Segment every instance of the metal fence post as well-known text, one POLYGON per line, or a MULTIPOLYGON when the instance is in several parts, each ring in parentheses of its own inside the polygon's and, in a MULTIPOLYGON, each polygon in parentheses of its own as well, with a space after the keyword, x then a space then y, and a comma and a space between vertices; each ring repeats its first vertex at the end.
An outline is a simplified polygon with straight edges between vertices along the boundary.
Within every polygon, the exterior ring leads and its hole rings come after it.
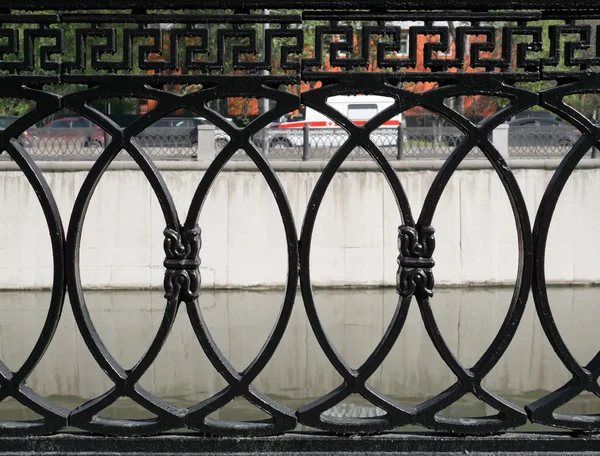
POLYGON ((263 155, 268 158, 270 151, 270 142, 268 126, 267 128, 263 130, 263 145, 262 149, 263 151, 263 155))
POLYGON ((196 157, 198 161, 209 160, 213 160, 216 154, 215 151, 215 126, 210 124, 204 125, 198 125, 198 139, 197 144, 196 157))
POLYGON ((397 159, 399 160, 403 159, 404 151, 404 136, 405 128, 403 124, 404 123, 400 123, 398 127, 397 149, 397 159))
POLYGON ((303 127, 303 153, 302 160, 306 162, 309 158, 310 149, 309 138, 309 127, 308 123, 305 123, 303 127))
POLYGON ((594 145, 592 148, 591 154, 591 158, 598 158, 598 148, 594 145))
POLYGON ((506 124, 501 124, 495 128, 492 132, 492 142, 500 154, 504 159, 508 159, 509 155, 509 149, 508 145, 509 143, 508 138, 509 126, 506 124))

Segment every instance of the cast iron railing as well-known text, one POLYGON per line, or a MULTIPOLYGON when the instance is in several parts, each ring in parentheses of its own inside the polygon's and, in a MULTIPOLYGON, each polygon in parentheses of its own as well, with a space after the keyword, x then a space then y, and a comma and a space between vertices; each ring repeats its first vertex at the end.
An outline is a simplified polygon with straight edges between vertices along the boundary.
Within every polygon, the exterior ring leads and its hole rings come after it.
MULTIPOLYGON (((504 11, 493 12, 495 5, 467 0, 448 2, 331 1, 220 1, 219 7, 230 9, 215 13, 197 8, 215 4, 170 0, 86 1, 77 6, 68 0, 4 0, 0 8, 0 97, 33 101, 36 106, 0 133, 1 149, 19 166, 36 193, 47 222, 54 256, 54 281, 47 319, 31 354, 17 372, 0 363, 0 398, 13 397, 43 417, 35 422, 0 421, 0 435, 24 437, 62 432, 69 426, 95 434, 138 436, 185 428, 201 436, 261 436, 290 432, 299 424, 340 434, 381 433, 410 424, 451 434, 484 435, 516 428, 530 421, 575 431, 600 431, 600 416, 556 414, 558 408, 585 390, 599 396, 600 354, 584 365, 576 361, 561 336, 548 303, 544 271, 546 239, 558 198, 578 162, 599 142, 600 128, 563 100, 569 95, 600 92, 600 36, 593 21, 600 19, 600 8, 593 2, 514 1, 499 5, 504 11), (395 197, 403 222, 398 231, 398 307, 380 343, 360 367, 352 369, 334 348, 318 316, 311 284, 310 256, 313 231, 323 197, 336 172, 355 148, 360 148, 380 167, 395 197), (243 372, 236 370, 216 345, 200 311, 202 242, 198 218, 212 183, 240 148, 252 159, 273 193, 285 230, 288 269, 286 291, 275 327, 258 355, 243 372), (87 207, 105 170, 123 149, 143 171, 159 201, 165 223, 165 314, 152 344, 132 370, 123 368, 102 342, 88 313, 80 275, 79 252, 87 207), (435 244, 433 221, 444 188, 459 165, 475 147, 492 164, 509 198, 518 235, 518 276, 504 322, 488 348, 472 367, 462 366, 440 333, 428 299, 434 294, 435 244), (251 139, 276 119, 300 108, 302 104, 324 114, 347 132, 312 190, 299 234, 285 192, 273 170, 251 139), (36 163, 17 138, 29 127, 61 109, 69 109, 98 125, 108 138, 79 190, 69 222, 63 224, 52 193, 36 163), (201 177, 185 218, 179 214, 158 169, 134 137, 160 118, 184 108, 207 119, 231 138, 201 177), (489 138, 493 130, 517 113, 537 105, 562 118, 581 133, 556 170, 531 225, 528 208, 511 169, 489 138), (421 214, 413 214, 400 178, 371 134, 387 120, 418 105, 451 123, 465 137, 451 148, 426 197, 421 214), (343 379, 339 387, 311 403, 292 411, 251 385, 270 360, 286 330, 299 284, 310 325, 324 353, 343 379), (573 378, 561 388, 522 408, 484 387, 481 382, 503 356, 517 329, 531 291, 545 335, 573 378), (78 328, 94 358, 115 387, 74 410, 66 410, 27 387, 27 378, 45 353, 60 320, 67 291, 78 328), (399 336, 411 304, 419 307, 427 332, 442 359, 456 376, 456 382, 443 392, 415 407, 403 405, 372 388, 367 381, 383 362, 399 336), (209 399, 187 409, 178 408, 144 390, 137 382, 162 350, 180 305, 185 305, 199 344, 228 385, 209 399), (328 96, 374 94, 390 97, 394 104, 359 126, 326 103, 328 96), (233 126, 207 105, 216 99, 269 98, 273 106, 242 129, 233 126), (503 97, 508 102, 500 111, 476 125, 445 103, 446 99, 470 95, 503 97), (155 108, 122 128, 91 102, 115 98, 154 99, 155 108), (241 396, 273 417, 261 422, 217 421, 208 416, 237 397, 241 396), (370 418, 338 419, 323 413, 351 394, 359 394, 386 413, 370 418), (469 393, 498 411, 494 416, 463 418, 444 417, 438 413, 469 393), (153 420, 119 420, 100 417, 100 412, 121 397, 129 397, 156 416, 153 420), (419 93, 409 87, 422 81, 436 84, 419 93), (408 56, 398 56, 404 35, 408 35, 408 56), (78 86, 70 93, 51 91, 55 85, 78 86), (552 81, 543 91, 530 83, 552 81), (268 16, 252 8, 273 8, 268 16), (118 10, 81 12, 72 8, 118 10), (458 46, 450 56, 452 33, 458 46), (176 93, 174 85, 190 88, 176 93), (313 87, 300 92, 301 83, 313 87)), ((524 437, 514 440, 529 449, 598 449, 594 439, 557 438, 555 447, 524 437)), ((23 448, 25 440, 6 440, 0 451, 23 448)), ((26 448, 51 451, 51 440, 40 440, 26 448)), ((489 437, 489 448, 516 448, 489 437)), ((468 448, 485 448, 485 442, 463 439, 468 448)), ((73 452, 86 446, 85 439, 73 440, 73 452)), ((106 443, 119 452, 119 441, 107 438, 106 443)), ((172 452, 191 447, 184 438, 172 452)), ((419 439, 413 435, 409 449, 417 448, 419 439)), ((383 449, 371 439, 371 449, 383 449)), ((315 448, 297 443, 295 448, 315 448)), ((132 441, 123 441, 123 452, 132 441)))

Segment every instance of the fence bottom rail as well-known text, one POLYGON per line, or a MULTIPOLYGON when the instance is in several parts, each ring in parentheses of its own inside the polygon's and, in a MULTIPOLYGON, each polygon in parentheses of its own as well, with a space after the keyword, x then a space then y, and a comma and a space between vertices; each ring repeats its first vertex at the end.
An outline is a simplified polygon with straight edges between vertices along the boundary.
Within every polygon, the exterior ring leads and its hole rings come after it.
POLYGON ((502 454, 537 455, 542 454, 565 455, 600 454, 600 435, 573 435, 566 433, 508 433, 496 436, 474 437, 453 436, 435 433, 400 433, 381 436, 359 436, 351 438, 320 433, 294 433, 281 436, 244 438, 214 437, 186 434, 173 434, 150 437, 128 438, 108 437, 65 433, 53 436, 21 438, 17 437, 0 437, 0 455, 84 455, 88 456, 125 454, 150 455, 190 455, 194 454, 227 455, 259 454, 264 455, 366 455, 370 454, 401 455, 453 455, 460 454, 479 455, 502 454))

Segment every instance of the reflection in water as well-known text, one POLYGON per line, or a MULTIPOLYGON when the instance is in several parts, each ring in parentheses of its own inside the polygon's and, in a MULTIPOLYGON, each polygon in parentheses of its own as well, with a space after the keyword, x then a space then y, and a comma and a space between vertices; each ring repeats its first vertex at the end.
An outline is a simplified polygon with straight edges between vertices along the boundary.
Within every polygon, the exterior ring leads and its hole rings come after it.
MULTIPOLYGON (((342 378, 331 366, 314 338, 299 296, 285 335, 272 360, 255 381, 255 386, 287 406, 295 408, 329 392, 340 384, 342 378)), ((283 291, 205 291, 200 299, 201 310, 218 346, 237 369, 244 369, 258 353, 276 321, 283 291)), ((320 317, 331 341, 352 367, 358 367, 377 345, 389 324, 398 301, 394 289, 370 290, 316 290, 315 295, 320 317)), ((407 405, 415 405, 439 393, 457 380, 441 360, 426 333, 417 306, 413 304, 402 334, 386 360, 368 381, 372 386, 407 405)), ((569 375, 550 347, 538 322, 531 298, 519 329, 505 356, 484 380, 484 386, 523 406, 568 381, 569 375)), ((509 306, 512 290, 499 288, 438 289, 432 303, 441 332, 449 346, 465 366, 473 365, 489 345, 499 328, 509 306)), ((70 409, 110 389, 112 384, 94 361, 76 327, 71 310, 67 305, 54 339, 48 351, 29 379, 29 384, 39 393, 70 409)), ((86 300, 100 336, 115 358, 126 368, 131 368, 148 347, 161 321, 165 303, 160 291, 91 291, 86 293, 86 300)), ((180 407, 188 407, 210 396, 227 385, 201 350, 182 307, 165 347, 139 383, 150 392, 180 407)), ((50 292, 1 292, 0 356, 15 371, 27 357, 44 322, 50 292)), ((550 288, 550 301, 563 336, 578 360, 584 364, 597 352, 596 331, 600 321, 600 288, 550 288)), ((385 413, 359 397, 352 396, 326 413, 331 417, 367 417, 385 413)), ((473 397, 466 397, 442 413, 454 416, 478 416, 496 414, 494 410, 473 397)), ((254 419, 263 417, 262 413, 240 398, 213 415, 222 419, 254 419)), ((140 418, 151 416, 131 400, 122 399, 103 412, 102 416, 140 418)), ((560 410, 566 413, 599 413, 600 406, 598 398, 583 394, 560 410)), ((36 416, 10 398, 0 403, 0 419, 29 419, 36 416)))

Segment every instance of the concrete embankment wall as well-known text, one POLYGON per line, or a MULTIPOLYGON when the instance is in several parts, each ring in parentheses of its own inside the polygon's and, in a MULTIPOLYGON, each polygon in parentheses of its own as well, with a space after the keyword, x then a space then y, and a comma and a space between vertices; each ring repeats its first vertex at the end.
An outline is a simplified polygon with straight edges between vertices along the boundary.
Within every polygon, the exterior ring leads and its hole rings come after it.
MULTIPOLYGON (((397 228, 402 219, 389 186, 373 162, 356 162, 345 165, 330 184, 319 212, 312 243, 311 272, 314 286, 394 286, 397 266, 397 228)), ((282 286, 287 274, 286 244, 283 227, 272 193, 252 163, 239 161, 220 174, 210 192, 200 217, 203 245, 201 250, 203 287, 282 286)), ((94 194, 85 221, 80 255, 83 284, 87 287, 161 287, 163 277, 163 231, 165 224, 155 196, 143 173, 131 162, 117 162, 104 174, 94 194)), ((437 285, 484 284, 511 284, 516 278, 518 253, 515 223, 506 194, 496 173, 486 161, 470 161, 455 173, 444 192, 433 221, 436 230, 435 275, 437 285)), ((32 187, 13 163, 0 163, 0 213, 0 288, 43 288, 52 285, 52 259, 47 227, 32 187)), ((571 178, 559 202, 550 233, 547 256, 546 275, 549 283, 600 282, 600 242, 596 242, 600 227, 600 210, 597 206, 597 196, 600 192, 600 161, 590 159, 581 163, 571 178)), ((312 191, 325 163, 282 162, 273 164, 291 205, 298 232, 312 191)), ((77 193, 90 168, 90 163, 40 163, 58 204, 66 228, 77 193)), ((185 219, 191 198, 207 167, 199 162, 171 162, 158 165, 173 197, 181 219, 185 219)), ((524 196, 532 222, 542 196, 558 162, 545 160, 509 161, 524 196)), ((394 163, 416 218, 441 163, 427 160, 394 163)))

